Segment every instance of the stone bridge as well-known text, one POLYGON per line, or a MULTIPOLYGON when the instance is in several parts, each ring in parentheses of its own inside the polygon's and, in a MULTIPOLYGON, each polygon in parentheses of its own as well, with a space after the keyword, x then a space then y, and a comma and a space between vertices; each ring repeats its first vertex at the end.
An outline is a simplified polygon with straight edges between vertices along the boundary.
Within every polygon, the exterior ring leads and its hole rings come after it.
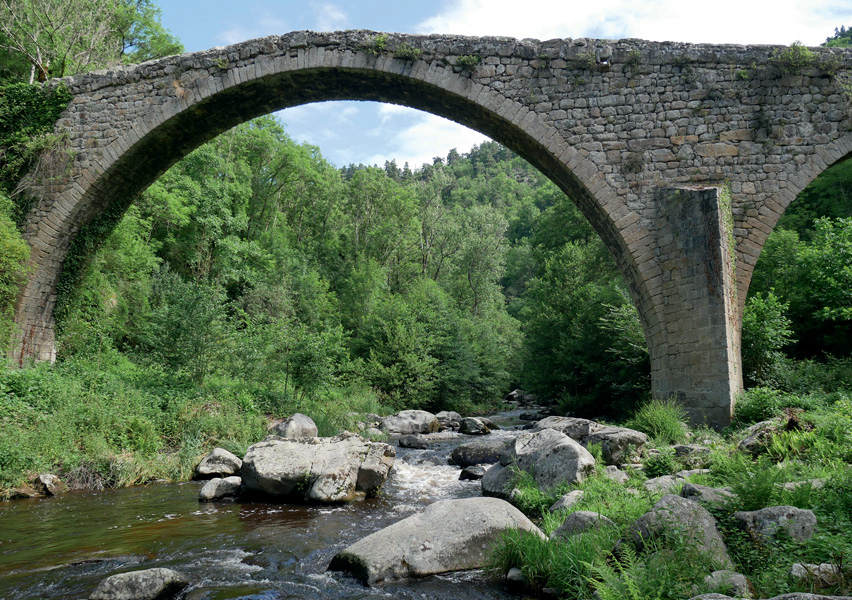
POLYGON ((543 172, 574 200, 614 255, 640 315, 651 357, 653 393, 680 398, 695 421, 719 425, 729 422, 735 393, 742 387, 739 342, 743 304, 761 247, 785 208, 816 175, 852 153, 850 118, 852 52, 839 49, 695 45, 628 40, 560 39, 545 41, 348 31, 333 33, 296 32, 64 79, 74 98, 56 125, 73 152, 46 156, 25 181, 32 203, 25 234, 31 246, 33 270, 17 305, 16 319, 21 331, 15 359, 53 360, 55 353, 54 309, 58 294, 66 293, 86 259, 140 192, 189 151, 243 121, 287 107, 327 100, 371 100, 405 105, 458 121, 508 146, 543 172))

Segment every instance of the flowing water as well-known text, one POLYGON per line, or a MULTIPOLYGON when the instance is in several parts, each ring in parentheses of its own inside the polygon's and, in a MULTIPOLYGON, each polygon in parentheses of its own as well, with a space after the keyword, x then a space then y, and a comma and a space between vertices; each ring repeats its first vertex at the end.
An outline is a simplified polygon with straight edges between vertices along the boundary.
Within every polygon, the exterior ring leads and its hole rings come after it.
MULTIPOLYGON (((512 597, 500 581, 481 571, 462 572, 369 589, 345 575, 326 573, 326 567, 336 553, 359 539, 420 510, 436 500, 480 496, 480 482, 458 481, 459 468, 447 465, 448 454, 456 445, 476 438, 461 436, 436 442, 427 450, 398 449, 395 467, 379 498, 347 505, 319 506, 249 502, 200 504, 196 499, 201 483, 166 484, 97 492, 73 492, 57 497, 0 503, 0 600, 39 599, 75 600, 88 597, 102 579, 118 572, 163 566, 184 572, 194 582, 186 600, 254 599, 258 600, 301 599, 428 599, 505 600, 512 597)), ((508 439, 518 432, 503 430, 490 435, 508 439)), ((506 421, 518 413, 503 413, 499 417, 506 421)))

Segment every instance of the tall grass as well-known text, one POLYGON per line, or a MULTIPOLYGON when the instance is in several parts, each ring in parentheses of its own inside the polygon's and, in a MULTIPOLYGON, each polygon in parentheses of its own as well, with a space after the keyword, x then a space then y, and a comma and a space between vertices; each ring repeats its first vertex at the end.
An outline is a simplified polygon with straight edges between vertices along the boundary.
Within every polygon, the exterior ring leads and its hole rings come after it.
POLYGON ((686 424, 687 413, 681 405, 674 399, 653 399, 639 407, 628 421, 627 426, 647 434, 659 443, 677 443, 685 441, 687 429, 686 424))

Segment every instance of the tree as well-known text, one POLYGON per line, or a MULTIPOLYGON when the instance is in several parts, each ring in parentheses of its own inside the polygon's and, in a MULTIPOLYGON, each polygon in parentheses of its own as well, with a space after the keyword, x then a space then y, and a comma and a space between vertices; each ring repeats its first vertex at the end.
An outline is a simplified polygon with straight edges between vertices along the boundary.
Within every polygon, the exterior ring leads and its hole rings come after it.
POLYGON ((844 47, 852 45, 852 28, 848 29, 842 26, 839 29, 835 28, 835 33, 833 37, 829 37, 823 45, 829 47, 844 47))
POLYGON ((160 10, 148 0, 0 0, 0 46, 24 58, 30 66, 29 82, 44 81, 50 77, 60 77, 126 62, 150 59, 181 51, 182 45, 159 25, 160 10))

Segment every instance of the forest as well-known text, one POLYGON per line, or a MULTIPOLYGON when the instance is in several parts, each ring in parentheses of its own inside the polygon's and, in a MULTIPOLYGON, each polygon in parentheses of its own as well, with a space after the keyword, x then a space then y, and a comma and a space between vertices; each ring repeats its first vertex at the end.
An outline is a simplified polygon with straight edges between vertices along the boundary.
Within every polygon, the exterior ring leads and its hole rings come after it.
MULTIPOLYGON (((81 261, 76 278, 66 279, 58 303, 58 362, 0 371, 0 489, 9 490, 37 471, 59 470, 71 484, 110 487, 164 478, 187 478, 200 454, 216 445, 239 451, 264 436, 267 417, 300 412, 311 414, 326 435, 345 427, 350 411, 385 413, 409 407, 475 413, 493 409, 510 389, 523 388, 564 413, 613 419, 626 415, 649 398, 650 370, 641 324, 611 255, 571 201, 553 183, 508 149, 490 141, 462 153, 455 149, 417 169, 390 161, 381 166, 332 166, 317 147, 293 142, 277 117, 269 115, 238 126, 192 152, 146 190, 104 241, 81 261)), ((788 209, 764 248, 753 279, 743 321, 743 363, 747 387, 771 389, 780 394, 848 394, 852 376, 852 161, 845 161, 819 176, 788 209)), ((26 208, 16 182, 37 154, 51 142, 52 125, 67 99, 43 93, 37 81, 115 64, 136 62, 181 51, 180 43, 160 26, 158 8, 148 0, 53 2, 58 8, 76 3, 91 12, 77 30, 31 48, 21 34, 31 2, 0 4, 0 174, 0 333, 6 354, 14 334, 12 312, 29 253, 19 233, 26 208)), ((849 45, 849 32, 841 28, 826 44, 849 45)))

